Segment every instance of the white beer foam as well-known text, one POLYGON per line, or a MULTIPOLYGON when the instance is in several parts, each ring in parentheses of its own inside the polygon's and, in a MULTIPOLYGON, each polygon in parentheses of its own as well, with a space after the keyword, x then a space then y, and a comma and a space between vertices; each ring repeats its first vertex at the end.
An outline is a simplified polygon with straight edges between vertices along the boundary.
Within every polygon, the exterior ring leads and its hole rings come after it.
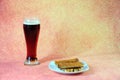
POLYGON ((23 24, 28 25, 35 25, 40 24, 40 21, 37 19, 25 19, 23 24))

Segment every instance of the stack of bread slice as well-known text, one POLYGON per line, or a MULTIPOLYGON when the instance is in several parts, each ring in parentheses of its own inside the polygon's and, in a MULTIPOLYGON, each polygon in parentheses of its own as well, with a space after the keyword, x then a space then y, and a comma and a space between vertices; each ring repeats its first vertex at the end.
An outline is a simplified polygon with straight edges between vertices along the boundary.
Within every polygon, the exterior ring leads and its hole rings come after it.
POLYGON ((64 71, 67 72, 73 72, 80 71, 83 66, 83 63, 78 60, 80 59, 76 58, 74 58, 72 59, 60 60, 56 60, 55 63, 58 67, 59 68, 64 71))

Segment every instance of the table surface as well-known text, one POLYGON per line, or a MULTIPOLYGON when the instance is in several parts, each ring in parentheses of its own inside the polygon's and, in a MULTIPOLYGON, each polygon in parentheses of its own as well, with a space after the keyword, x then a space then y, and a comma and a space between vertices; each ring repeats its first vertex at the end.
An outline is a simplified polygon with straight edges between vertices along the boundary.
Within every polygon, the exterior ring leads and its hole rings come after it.
POLYGON ((86 72, 80 74, 72 75, 65 75, 54 72, 50 70, 49 71, 48 65, 51 60, 45 61, 45 58, 44 60, 40 60, 41 62, 41 64, 36 66, 26 66, 23 64, 23 60, 21 61, 1 61, 0 64, 0 80, 120 80, 120 54, 118 53, 110 53, 108 54, 95 54, 83 55, 80 57, 79 55, 79 59, 81 60, 85 60, 88 64, 90 68, 90 70, 86 72))

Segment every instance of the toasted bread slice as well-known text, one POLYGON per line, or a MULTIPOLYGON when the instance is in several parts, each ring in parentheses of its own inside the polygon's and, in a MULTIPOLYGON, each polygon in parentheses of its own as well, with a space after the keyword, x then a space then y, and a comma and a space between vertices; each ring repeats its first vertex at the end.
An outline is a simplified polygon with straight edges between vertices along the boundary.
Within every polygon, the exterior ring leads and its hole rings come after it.
POLYGON ((78 58, 75 58, 71 59, 61 60, 57 60, 56 59, 55 64, 59 65, 57 64, 65 63, 69 63, 78 62, 80 60, 78 58))
POLYGON ((70 63, 59 63, 58 66, 59 68, 64 69, 70 69, 79 68, 83 67, 83 64, 80 62, 70 62, 72 63, 68 62, 70 63))
POLYGON ((79 59, 78 58, 74 58, 72 59, 60 60, 56 60, 55 63, 58 67, 58 68, 63 69, 72 69, 79 68, 83 67, 83 63, 79 62, 79 59))

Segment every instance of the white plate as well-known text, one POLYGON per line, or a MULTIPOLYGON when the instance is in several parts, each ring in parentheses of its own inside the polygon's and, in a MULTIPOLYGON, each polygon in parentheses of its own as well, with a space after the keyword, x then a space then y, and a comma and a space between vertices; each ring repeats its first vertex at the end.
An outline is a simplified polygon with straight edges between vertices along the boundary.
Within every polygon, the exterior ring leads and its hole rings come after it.
POLYGON ((59 69, 55 63, 55 61, 51 61, 49 64, 49 66, 48 66, 50 70, 60 73, 65 74, 75 74, 84 72, 89 70, 89 68, 88 64, 84 61, 79 61, 83 63, 83 66, 80 71, 70 72, 66 72, 62 70, 59 69))

